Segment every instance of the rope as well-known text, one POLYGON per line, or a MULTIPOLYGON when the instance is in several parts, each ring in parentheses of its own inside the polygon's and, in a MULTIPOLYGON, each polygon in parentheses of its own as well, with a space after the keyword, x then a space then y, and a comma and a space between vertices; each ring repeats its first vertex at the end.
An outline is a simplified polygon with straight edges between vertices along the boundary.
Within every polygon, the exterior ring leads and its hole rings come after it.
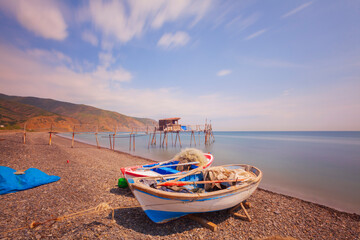
POLYGON ((2 232, 4 235, 8 233, 25 229, 33 229, 39 226, 47 223, 50 222, 62 221, 67 219, 74 218, 82 216, 101 212, 111 210, 112 212, 112 222, 115 223, 115 221, 114 214, 115 210, 122 209, 134 208, 152 206, 158 206, 165 205, 178 204, 176 203, 155 204, 149 205, 142 205, 138 204, 129 206, 111 207, 108 203, 104 202, 96 206, 85 210, 74 213, 53 218, 40 222, 33 221, 30 225, 18 228, 12 229, 8 231, 2 232))

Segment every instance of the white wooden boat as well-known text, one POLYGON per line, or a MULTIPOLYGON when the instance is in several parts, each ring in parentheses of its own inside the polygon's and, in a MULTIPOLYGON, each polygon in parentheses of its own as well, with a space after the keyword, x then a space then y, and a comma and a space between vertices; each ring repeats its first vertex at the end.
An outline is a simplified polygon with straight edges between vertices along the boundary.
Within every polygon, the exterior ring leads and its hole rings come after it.
POLYGON ((162 223, 193 213, 213 212, 230 208, 235 206, 248 198, 257 188, 262 178, 262 172, 257 168, 249 165, 239 164, 220 166, 228 171, 241 171, 247 174, 246 176, 233 179, 205 180, 211 170, 220 167, 211 167, 207 170, 194 170, 187 174, 178 174, 159 177, 136 178, 128 179, 129 186, 147 216, 153 221, 157 223, 162 223), (177 185, 177 187, 184 185, 180 192, 174 190, 163 185, 177 185), (209 190, 209 185, 212 186, 216 185, 225 189, 209 190))
MULTIPOLYGON (((189 166, 190 171, 191 170, 198 167, 198 162, 193 162, 181 163, 175 160, 169 160, 171 161, 160 162, 152 164, 145 165, 139 166, 135 166, 120 168, 123 174, 126 179, 137 177, 153 177, 165 175, 181 173, 182 172, 186 172, 189 170, 183 171, 176 170, 178 166, 189 166)), ((208 168, 213 164, 214 158, 212 154, 208 153, 204 153, 206 163, 202 168, 208 168)))

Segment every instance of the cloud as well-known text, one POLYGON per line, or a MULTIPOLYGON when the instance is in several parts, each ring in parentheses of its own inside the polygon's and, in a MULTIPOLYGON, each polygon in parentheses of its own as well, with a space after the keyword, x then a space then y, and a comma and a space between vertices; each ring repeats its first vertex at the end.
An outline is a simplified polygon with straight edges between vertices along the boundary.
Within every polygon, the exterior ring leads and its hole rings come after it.
MULTIPOLYGON (((209 0, 189 1, 191 0, 175 1, 159 0, 155 1, 139 0, 119 1, 112 0, 108 1, 90 1, 89 6, 79 12, 80 19, 91 22, 97 30, 101 32, 106 42, 111 41, 117 41, 123 43, 125 43, 136 37, 140 37, 147 29, 158 29, 168 22, 172 22, 181 19, 193 19, 192 25, 196 24, 205 14, 211 6, 211 1, 209 0)), ((106 46, 110 46, 108 43, 106 46)))
POLYGON ((261 59, 249 57, 241 57, 240 60, 242 64, 249 64, 261 67, 272 68, 306 68, 307 66, 291 62, 285 60, 275 59, 261 59))
POLYGON ((217 76, 221 77, 224 76, 228 75, 232 73, 232 71, 227 69, 223 69, 225 70, 222 70, 218 72, 217 71, 217 76))
POLYGON ((282 16, 282 18, 286 18, 295 14, 303 10, 312 4, 314 2, 308 2, 306 3, 305 3, 294 9, 286 13, 282 16))
POLYGON ((63 53, 55 51, 47 51, 39 49, 21 50, 10 45, 6 45, 0 42, 0 80, 1 92, 9 95, 32 96, 55 99, 64 101, 91 105, 133 116, 159 118, 171 116, 181 116, 184 123, 195 124, 203 124, 205 118, 211 119, 217 130, 360 130, 360 101, 358 91, 360 84, 358 77, 351 79, 338 79, 337 84, 326 84, 316 89, 308 90, 303 96, 292 92, 286 96, 278 95, 261 100, 247 99, 238 94, 231 94, 219 92, 217 90, 201 92, 197 94, 190 93, 187 88, 133 88, 121 83, 132 80, 132 74, 119 66, 109 71, 108 64, 113 62, 114 57, 106 52, 99 54, 100 64, 94 70, 77 72, 66 65, 69 60, 63 53), (49 56, 57 58, 58 64, 48 63, 49 56))
POLYGON ((111 80, 111 81, 120 82, 129 82, 132 78, 132 74, 120 67, 115 70, 113 70, 111 71, 106 68, 102 66, 98 66, 95 72, 90 73, 90 76, 96 78, 94 79, 99 80, 105 82, 111 80))
POLYGON ((100 52, 99 55, 99 59, 100 65, 101 65, 107 68, 108 67, 109 67, 115 62, 115 58, 113 57, 111 53, 107 52, 100 52))
POLYGON ((231 27, 233 29, 235 28, 236 30, 241 31, 245 30, 245 29, 254 24, 257 22, 261 14, 255 13, 249 16, 244 18, 242 15, 240 15, 236 17, 226 24, 226 27, 229 28, 231 27))
POLYGON ((60 52, 55 50, 49 50, 51 51, 40 49, 30 49, 25 52, 28 54, 28 55, 33 57, 37 60, 47 62, 47 63, 60 64, 64 63, 67 64, 71 64, 72 62, 71 58, 60 52))
POLYGON ((282 95, 285 96, 289 96, 292 90, 293 89, 287 89, 283 91, 282 95))
POLYGON ((91 45, 96 46, 98 45, 98 40, 95 34, 94 34, 89 31, 84 31, 82 34, 82 39, 85 41, 90 43, 91 45))
POLYGON ((260 30, 246 37, 245 40, 249 40, 257 37, 265 33, 268 29, 264 29, 260 30))
POLYGON ((30 1, 24 0, 15 0, 11 1, 1 0, 0 3, 0 7, 15 18, 23 27, 32 32, 38 36, 48 39, 60 40, 64 40, 68 34, 66 30, 67 26, 61 12, 59 8, 55 2, 50 0, 34 0, 30 1))
POLYGON ((186 45, 189 41, 190 39, 189 35, 185 32, 177 31, 179 32, 173 33, 175 34, 168 33, 164 34, 159 40, 157 44, 157 45, 166 49, 178 47, 186 45))
POLYGON ((66 101, 66 96, 72 96, 72 99, 80 98, 83 100, 88 97, 93 99, 96 94, 108 94, 105 90, 110 88, 111 84, 115 84, 123 82, 129 82, 132 78, 132 74, 119 66, 110 70, 105 64, 99 65, 95 69, 86 72, 73 70, 71 65, 67 64, 72 61, 65 55, 56 51, 49 51, 36 49, 32 49, 23 51, 8 45, 0 44, 0 65, 1 79, 2 91, 17 93, 18 89, 22 89, 23 94, 31 96, 32 95, 42 97, 49 97, 53 94, 55 99, 57 97, 66 101), (48 59, 54 59, 51 61, 48 59))

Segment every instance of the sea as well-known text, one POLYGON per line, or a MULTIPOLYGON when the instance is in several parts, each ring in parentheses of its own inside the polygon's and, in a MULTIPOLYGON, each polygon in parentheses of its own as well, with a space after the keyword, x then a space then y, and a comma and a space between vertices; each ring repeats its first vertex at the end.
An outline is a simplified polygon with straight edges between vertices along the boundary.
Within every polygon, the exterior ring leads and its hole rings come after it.
MULTIPOLYGON (((129 150, 129 133, 117 133, 115 140, 115 149, 124 152, 158 161, 168 160, 172 158, 183 149, 193 147, 214 155, 214 165, 236 164, 237 163, 248 164, 258 167, 263 173, 263 178, 259 187, 275 192, 299 198, 308 201, 313 202, 342 211, 360 214, 360 132, 356 131, 311 131, 307 132, 293 131, 260 132, 254 131, 214 131, 214 143, 205 146, 203 133, 195 133, 196 146, 193 137, 190 142, 191 133, 185 132, 180 133, 181 147, 178 138, 175 145, 175 134, 168 134, 168 146, 160 147, 160 140, 157 134, 157 145, 149 145, 152 136, 142 133, 138 133, 135 138, 135 152, 132 145, 129 150)), ((96 145, 96 139, 93 133, 75 135, 76 140, 90 144, 96 145)), ((113 133, 98 133, 99 144, 108 149, 110 145, 109 135, 113 133)), ((60 134, 71 139, 72 134, 60 134)))

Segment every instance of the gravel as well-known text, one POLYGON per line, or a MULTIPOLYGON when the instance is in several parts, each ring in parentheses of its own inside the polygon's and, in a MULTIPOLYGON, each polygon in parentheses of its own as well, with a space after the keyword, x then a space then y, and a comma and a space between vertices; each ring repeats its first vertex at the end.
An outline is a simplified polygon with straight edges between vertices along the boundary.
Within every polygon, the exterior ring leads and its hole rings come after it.
MULTIPOLYGON (((229 214, 227 210, 197 215, 218 225, 218 231, 214 232, 185 217, 165 224, 156 224, 149 220, 141 208, 133 207, 139 204, 128 189, 120 189, 116 186, 118 178, 122 177, 120 167, 146 164, 152 161, 122 152, 115 152, 108 149, 101 149, 82 143, 77 143, 71 149, 71 141, 57 136, 53 136, 52 145, 48 145, 48 133, 27 133, 27 144, 22 144, 22 133, 4 132, 0 135, 0 165, 19 170, 25 170, 31 167, 37 168, 51 175, 61 176, 60 181, 48 184, 24 191, 4 195, 0 195, 0 238, 10 239, 190 239, 263 239, 272 236, 278 236, 274 239, 285 237, 300 239, 359 239, 360 231, 360 215, 346 213, 295 198, 259 189, 247 200, 252 204, 248 212, 253 222, 243 221, 229 214), (115 222, 111 217, 111 211, 104 211, 97 213, 59 221, 50 221, 30 230, 29 225, 34 221, 39 222, 92 208, 104 202, 113 207, 130 207, 122 209, 115 210, 115 222)), ((241 207, 237 212, 242 213, 241 207)))

